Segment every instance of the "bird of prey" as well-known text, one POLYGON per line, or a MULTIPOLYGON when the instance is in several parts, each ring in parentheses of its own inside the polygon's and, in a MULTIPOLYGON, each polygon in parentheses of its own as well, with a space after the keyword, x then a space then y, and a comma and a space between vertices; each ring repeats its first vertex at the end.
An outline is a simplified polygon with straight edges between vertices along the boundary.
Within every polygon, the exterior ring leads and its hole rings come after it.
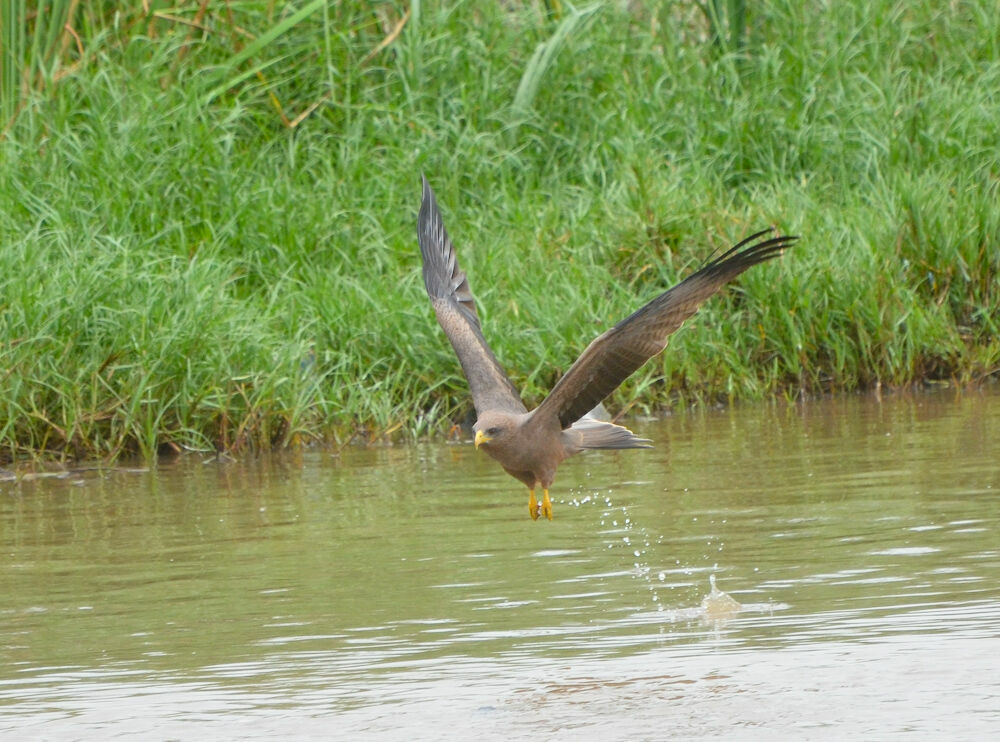
POLYGON ((650 442, 635 435, 625 427, 597 419, 592 411, 612 392, 647 361, 664 350, 669 335, 725 284, 753 266, 778 255, 798 238, 791 236, 774 236, 771 229, 755 233, 657 297, 591 342, 538 407, 529 412, 484 337, 466 274, 458 266, 456 255, 429 183, 424 176, 417 228, 423 263, 423 279, 436 317, 456 352, 470 388, 476 415, 474 447, 483 449, 509 473, 529 488, 529 513, 534 520, 541 514, 552 520, 552 506, 549 493, 558 465, 565 459, 586 449, 648 448, 650 442), (534 491, 541 485, 544 497, 539 505, 534 491))

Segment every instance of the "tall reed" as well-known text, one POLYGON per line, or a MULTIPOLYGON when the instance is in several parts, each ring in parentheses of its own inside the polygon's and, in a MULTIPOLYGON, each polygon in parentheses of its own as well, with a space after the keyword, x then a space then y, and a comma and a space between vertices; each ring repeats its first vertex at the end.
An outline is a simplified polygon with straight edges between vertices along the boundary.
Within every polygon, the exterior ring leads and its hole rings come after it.
POLYGON ((613 410, 647 411, 700 402, 935 383, 978 384, 1000 374, 1000 223, 994 92, 1000 85, 1000 51, 991 2, 972 0, 959 6, 855 0, 820 6, 780 0, 725 12, 725 27, 695 4, 605 4, 578 10, 556 3, 203 3, 67 4, 71 44, 58 34, 41 72, 23 73, 31 46, 52 38, 54 25, 23 6, 17 89, 0 155, 0 458, 35 455, 109 458, 184 450, 247 451, 302 442, 395 439, 445 431, 471 414, 466 384, 423 294, 414 228, 421 171, 430 177, 480 307, 485 333, 529 405, 538 402, 591 338, 697 267, 711 253, 767 223, 803 238, 782 260, 754 269, 712 301, 608 402, 613 410))

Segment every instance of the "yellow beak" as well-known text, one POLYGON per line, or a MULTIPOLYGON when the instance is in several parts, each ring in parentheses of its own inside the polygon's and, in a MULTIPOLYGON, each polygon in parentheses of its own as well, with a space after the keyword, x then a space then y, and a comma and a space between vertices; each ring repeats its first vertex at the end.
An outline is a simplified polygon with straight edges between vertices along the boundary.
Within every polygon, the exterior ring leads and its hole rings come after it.
POLYGON ((492 439, 481 431, 476 431, 474 442, 475 448, 477 449, 484 443, 488 442, 492 439))

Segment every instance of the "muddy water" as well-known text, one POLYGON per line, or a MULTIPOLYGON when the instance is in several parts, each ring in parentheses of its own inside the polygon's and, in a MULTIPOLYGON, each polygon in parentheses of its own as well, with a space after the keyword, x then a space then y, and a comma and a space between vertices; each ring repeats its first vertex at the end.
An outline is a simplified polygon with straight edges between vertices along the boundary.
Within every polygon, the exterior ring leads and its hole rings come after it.
POLYGON ((1000 734, 1000 396, 988 391, 754 406, 694 412, 632 426, 658 444, 653 451, 584 454, 564 464, 554 489, 555 521, 530 521, 522 487, 469 445, 434 444, 365 449, 223 464, 189 457, 148 472, 92 472, 0 484, 0 738, 211 738, 652 740, 670 738, 988 738, 1000 734))

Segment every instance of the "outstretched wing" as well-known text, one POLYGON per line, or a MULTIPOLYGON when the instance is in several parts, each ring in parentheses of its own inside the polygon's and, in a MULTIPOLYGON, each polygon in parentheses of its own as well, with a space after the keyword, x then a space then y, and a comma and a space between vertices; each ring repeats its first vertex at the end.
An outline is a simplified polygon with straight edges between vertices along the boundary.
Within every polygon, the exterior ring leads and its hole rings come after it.
POLYGON ((433 193, 426 178, 422 176, 423 189, 421 205, 418 217, 418 238, 423 260, 423 275, 425 286, 438 321, 455 350, 469 384, 477 415, 488 409, 519 413, 527 412, 518 393, 506 375, 483 336, 473 297, 465 273, 459 268, 454 248, 447 234, 433 193))
POLYGON ((665 348, 668 336, 696 311, 700 304, 717 292, 722 286, 753 266, 778 255, 798 238, 793 236, 778 236, 760 240, 772 230, 765 230, 752 235, 643 307, 594 340, 567 371, 534 413, 533 419, 543 420, 557 415, 563 429, 567 428, 598 404, 647 361, 665 348))

